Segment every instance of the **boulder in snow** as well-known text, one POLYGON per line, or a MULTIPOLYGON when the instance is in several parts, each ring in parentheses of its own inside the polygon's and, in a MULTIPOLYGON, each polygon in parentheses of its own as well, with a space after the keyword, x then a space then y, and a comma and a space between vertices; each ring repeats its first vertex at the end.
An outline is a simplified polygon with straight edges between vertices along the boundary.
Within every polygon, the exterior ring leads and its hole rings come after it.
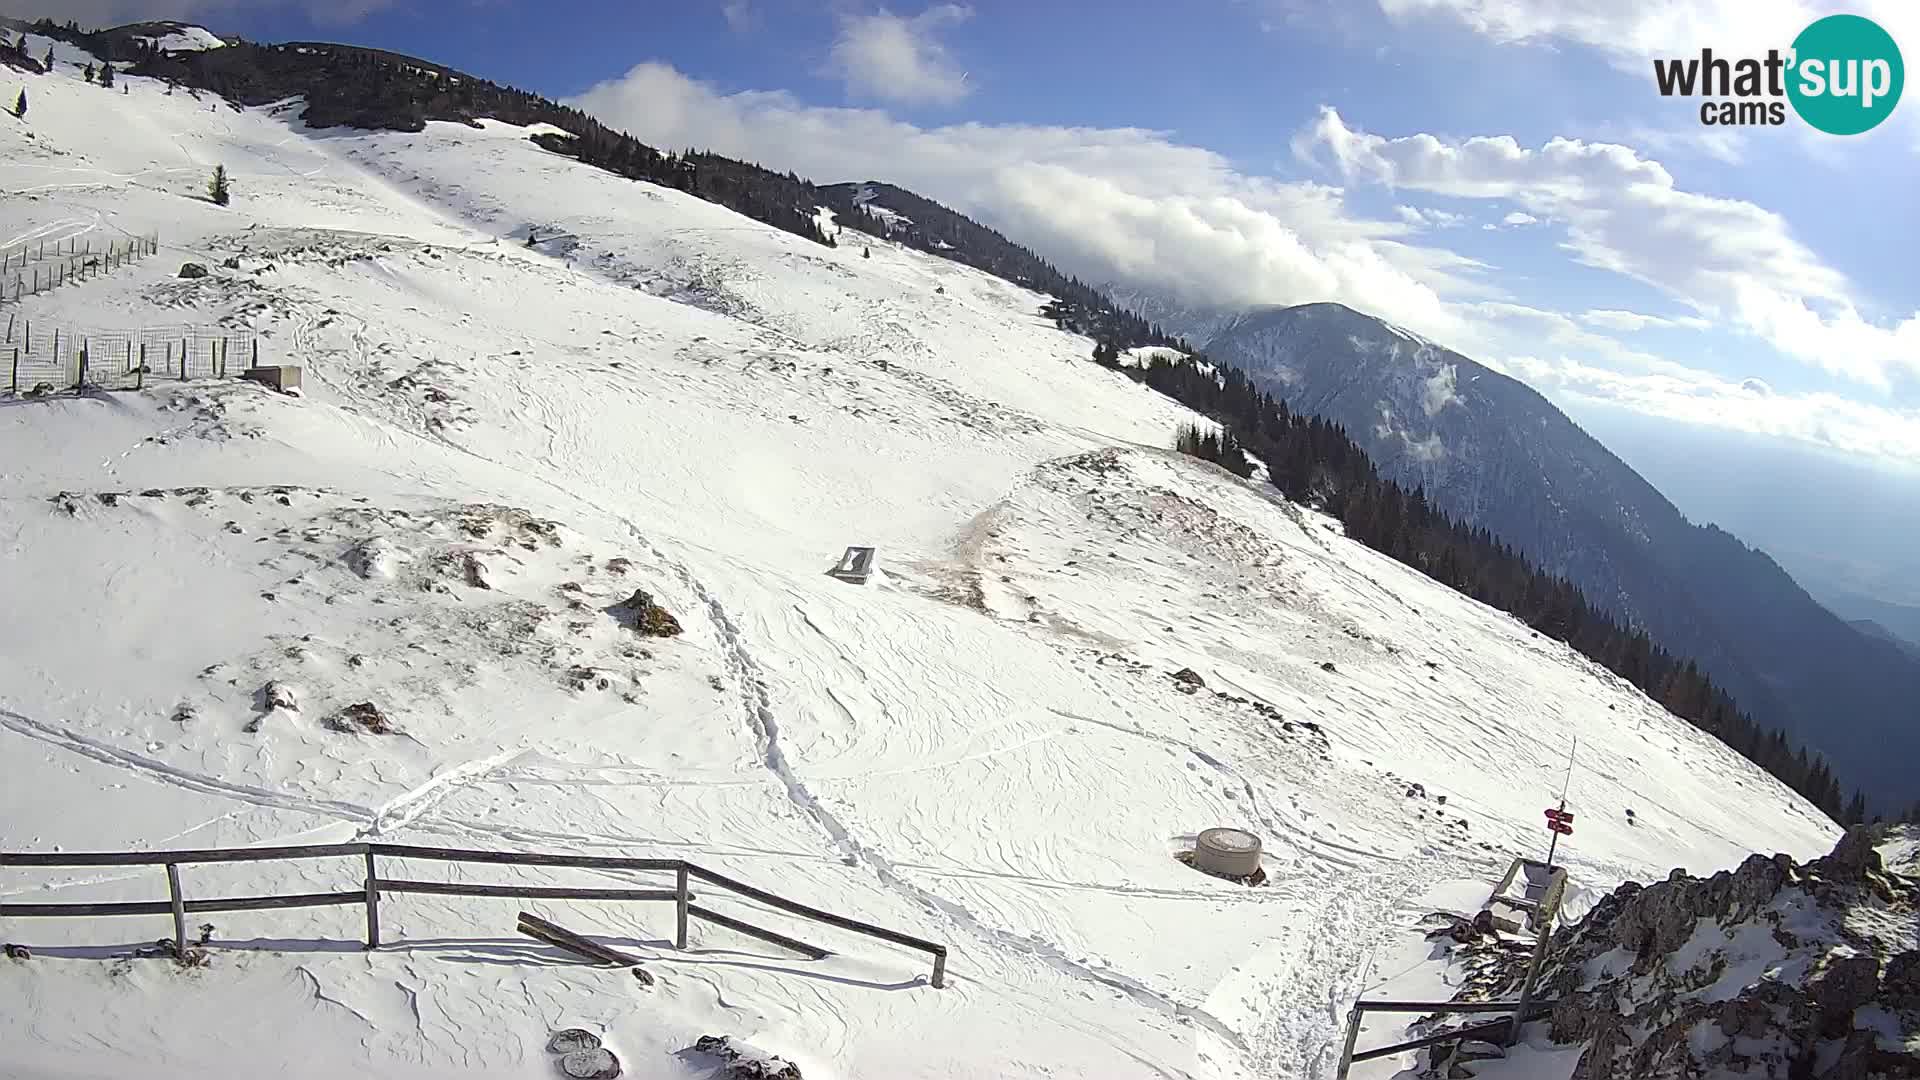
POLYGON ((629 623, 636 632, 650 637, 672 637, 682 633, 682 627, 671 613, 660 607, 646 591, 637 589, 627 600, 615 605, 609 610, 629 623))
POLYGON ((196 279, 208 277, 210 272, 205 265, 192 262, 182 264, 177 276, 182 279, 196 279))
POLYGON ((718 1080, 804 1080, 798 1066, 766 1051, 730 1036, 703 1035, 683 1055, 701 1055, 720 1061, 721 1067, 715 1075, 718 1080))

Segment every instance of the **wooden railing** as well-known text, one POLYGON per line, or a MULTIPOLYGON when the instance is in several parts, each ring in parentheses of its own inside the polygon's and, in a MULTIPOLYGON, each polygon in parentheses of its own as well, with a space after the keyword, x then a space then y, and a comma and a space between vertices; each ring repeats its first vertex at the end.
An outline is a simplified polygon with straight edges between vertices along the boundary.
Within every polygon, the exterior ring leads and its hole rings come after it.
POLYGON ((731 893, 802 918, 930 954, 933 958, 931 986, 944 987, 947 946, 801 904, 681 859, 638 858, 440 848, 368 842, 324 845, 131 852, 67 853, 0 853, 0 867, 164 866, 170 895, 166 901, 78 903, 0 903, 0 918, 93 917, 172 914, 176 955, 186 955, 186 913, 356 905, 365 905, 366 949, 380 948, 379 904, 384 893, 597 901, 672 901, 676 907, 676 948, 687 949, 689 919, 711 923, 819 959, 829 951, 695 904, 690 882, 693 877, 731 893), (184 865, 353 857, 365 860, 363 888, 348 891, 188 900, 182 889, 179 868, 184 865), (571 888, 410 880, 380 877, 377 858, 391 858, 508 865, 675 872, 672 889, 571 888))

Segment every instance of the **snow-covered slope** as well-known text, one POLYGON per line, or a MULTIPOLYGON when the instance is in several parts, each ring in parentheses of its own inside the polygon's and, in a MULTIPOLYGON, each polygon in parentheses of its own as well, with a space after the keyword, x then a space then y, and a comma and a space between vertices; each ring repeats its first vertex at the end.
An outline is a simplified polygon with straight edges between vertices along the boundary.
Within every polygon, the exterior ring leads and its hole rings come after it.
MULTIPOLYGON (((1583 882, 1734 864, 1753 849, 1808 855, 1832 845, 1832 825, 1765 775, 1563 647, 1341 537, 1333 524, 1213 468, 1159 450, 1192 414, 1088 360, 1092 342, 1054 330, 1031 292, 882 242, 829 250, 673 191, 623 181, 535 147, 518 128, 432 125, 423 134, 307 132, 293 107, 242 111, 130 77, 123 96, 60 73, 34 82, 30 121, 0 120, 0 242, 159 231, 163 255, 9 310, 43 328, 230 323, 257 330, 265 359, 306 366, 304 398, 237 383, 159 384, 143 393, 0 406, 0 850, 74 850, 356 839, 687 857, 816 905, 950 944, 950 989, 927 988, 922 958, 760 910, 736 912, 836 950, 816 963, 706 927, 678 954, 662 906, 529 905, 645 955, 659 985, 576 965, 511 933, 509 902, 410 895, 383 905, 387 949, 361 954, 356 913, 253 912, 215 916, 207 969, 109 959, 163 932, 165 919, 6 923, 34 959, 0 964, 0 1037, 14 1075, 61 1075, 543 1075, 552 1028, 597 1028, 635 1076, 701 1075, 678 1051, 709 1031, 737 1035, 819 1077, 1256 1077, 1325 1075, 1345 1005, 1400 905, 1437 881, 1488 876, 1541 839, 1534 822, 1579 737, 1569 803, 1583 815, 1569 863, 1583 882), (1268 884, 1251 888, 1199 875, 1173 858, 1201 827, 1226 824, 1261 834, 1268 884), (640 638, 615 608, 638 588, 679 617, 681 637, 640 638), (877 545, 881 571, 863 588, 825 575, 847 544, 877 545), (214 163, 234 175, 230 208, 202 197, 214 163), (378 735, 339 718, 371 703, 395 730, 378 735), (217 268, 204 280, 170 276, 187 259, 217 268)), ((359 869, 324 861, 187 869, 189 895, 354 888, 359 869)), ((0 894, 77 901, 164 896, 159 872, 0 872, 0 894)), ((527 880, 588 885, 612 876, 560 871, 527 880)))

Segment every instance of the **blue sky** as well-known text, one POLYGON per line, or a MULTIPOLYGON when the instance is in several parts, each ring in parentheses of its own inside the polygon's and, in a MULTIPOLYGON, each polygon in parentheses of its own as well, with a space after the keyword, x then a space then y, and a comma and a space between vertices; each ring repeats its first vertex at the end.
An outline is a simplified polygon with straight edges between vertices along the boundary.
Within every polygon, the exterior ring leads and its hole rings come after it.
MULTIPOLYGON (((1393 320, 1533 383, 1578 418, 1637 414, 1635 444, 1679 424, 1701 469, 1738 470, 1753 435, 1914 488, 1920 457, 1920 280, 1910 269, 1920 207, 1909 181, 1920 150, 1920 101, 1906 102, 1877 130, 1847 139, 1805 127, 1705 128, 1694 101, 1659 97, 1650 72, 1653 56, 1760 55, 1835 8, 1803 0, 1345 0, 909 3, 712 0, 676 4, 575 0, 19 0, 95 22, 176 15, 264 41, 317 36, 394 48, 572 101, 658 145, 708 147, 822 180, 889 179, 977 215, 1090 279, 1147 288, 1195 305, 1341 301, 1393 320), (1727 433, 1718 461, 1695 435, 1727 433)), ((1920 44, 1920 7, 1905 0, 1857 0, 1900 41, 1920 44)))

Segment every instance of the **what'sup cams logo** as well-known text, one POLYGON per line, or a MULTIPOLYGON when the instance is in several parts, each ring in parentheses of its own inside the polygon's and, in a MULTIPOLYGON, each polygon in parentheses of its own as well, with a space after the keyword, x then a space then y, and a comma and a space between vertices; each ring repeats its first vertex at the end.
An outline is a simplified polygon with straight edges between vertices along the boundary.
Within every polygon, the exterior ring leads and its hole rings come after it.
POLYGON ((1854 135, 1868 131, 1884 121, 1899 101, 1905 80, 1901 53, 1891 36, 1874 21, 1855 15, 1832 15, 1813 22, 1795 38, 1789 51, 1770 49, 1764 58, 1729 59, 1704 48, 1698 58, 1653 60, 1656 82, 1661 96, 1703 97, 1699 110, 1701 124, 1717 126, 1785 124, 1787 104, 1806 124, 1832 135, 1854 135))

